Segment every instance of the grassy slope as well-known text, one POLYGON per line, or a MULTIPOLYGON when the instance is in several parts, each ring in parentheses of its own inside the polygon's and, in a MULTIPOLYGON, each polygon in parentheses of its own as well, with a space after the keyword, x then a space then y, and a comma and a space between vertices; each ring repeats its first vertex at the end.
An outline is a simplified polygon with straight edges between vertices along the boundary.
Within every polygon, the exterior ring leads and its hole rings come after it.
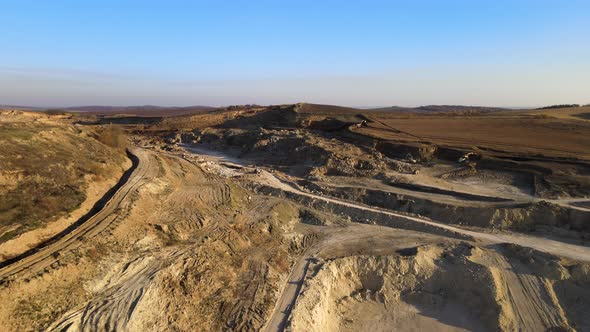
POLYGON ((0 122, 0 196, 0 243, 27 231, 43 225, 49 221, 65 215, 77 208, 86 198, 85 192, 88 182, 110 177, 114 169, 124 161, 123 149, 107 146, 98 140, 99 136, 92 132, 66 124, 24 121, 22 122, 0 122))

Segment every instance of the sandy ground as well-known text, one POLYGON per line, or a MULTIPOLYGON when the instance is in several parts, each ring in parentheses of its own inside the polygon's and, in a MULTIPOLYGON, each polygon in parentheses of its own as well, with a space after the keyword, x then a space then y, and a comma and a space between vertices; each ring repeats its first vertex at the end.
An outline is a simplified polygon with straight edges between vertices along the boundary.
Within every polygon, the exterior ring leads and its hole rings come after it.
MULTIPOLYGON (((411 252, 395 255, 377 256, 359 255, 333 259, 312 267, 316 271, 305 280, 302 293, 295 304, 289 326, 293 331, 354 330, 368 326, 380 331, 391 329, 406 331, 429 330, 460 331, 515 330, 532 331, 569 328, 568 320, 558 299, 560 295, 551 284, 552 280, 569 277, 550 274, 566 271, 557 263, 555 271, 549 273, 539 270, 516 259, 509 253, 501 255, 494 251, 464 244, 447 244, 443 247, 438 245, 425 245, 417 247, 411 252)), ((534 253, 527 257, 538 259, 544 257, 534 253)))

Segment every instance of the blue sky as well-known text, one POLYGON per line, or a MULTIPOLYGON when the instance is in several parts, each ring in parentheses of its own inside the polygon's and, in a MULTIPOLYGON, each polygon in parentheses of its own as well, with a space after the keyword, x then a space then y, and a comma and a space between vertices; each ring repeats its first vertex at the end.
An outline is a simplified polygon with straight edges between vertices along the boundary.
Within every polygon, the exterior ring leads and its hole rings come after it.
POLYGON ((465 104, 511 106, 531 106, 558 103, 590 103, 590 2, 584 1, 269 1, 136 1, 113 0, 93 1, 0 1, 0 104, 52 106, 83 105, 131 105, 144 104, 173 105, 257 103, 264 104, 302 101, 357 106, 444 104, 465 104))

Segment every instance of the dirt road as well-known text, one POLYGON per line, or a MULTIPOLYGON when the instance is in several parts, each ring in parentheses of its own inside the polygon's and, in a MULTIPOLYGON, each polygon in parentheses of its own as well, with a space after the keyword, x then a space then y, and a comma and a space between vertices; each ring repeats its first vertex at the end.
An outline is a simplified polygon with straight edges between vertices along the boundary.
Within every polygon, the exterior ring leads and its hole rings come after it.
POLYGON ((312 257, 307 253, 298 259, 287 279, 280 296, 276 304, 272 315, 265 326, 265 331, 280 331, 284 330, 291 312, 291 310, 301 290, 312 257))
POLYGON ((142 185, 145 183, 145 179, 152 173, 157 170, 157 165, 155 165, 147 151, 137 148, 132 148, 129 152, 139 159, 137 166, 132 172, 125 183, 112 196, 100 211, 88 218, 80 224, 76 223, 74 227, 68 229, 61 234, 57 235, 54 241, 49 241, 47 245, 35 249, 30 252, 0 269, 0 282, 12 278, 29 276, 40 272, 47 268, 59 260, 59 256, 65 251, 75 249, 84 243, 84 238, 89 238, 95 236, 111 226, 119 217, 124 211, 130 207, 132 203, 129 196, 142 185))

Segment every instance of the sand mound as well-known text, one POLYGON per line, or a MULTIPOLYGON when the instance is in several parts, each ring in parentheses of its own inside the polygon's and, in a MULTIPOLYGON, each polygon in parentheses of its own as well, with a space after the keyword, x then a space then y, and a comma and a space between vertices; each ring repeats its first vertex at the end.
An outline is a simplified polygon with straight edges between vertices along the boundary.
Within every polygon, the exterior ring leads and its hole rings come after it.
POLYGON ((572 279, 567 269, 559 263, 559 259, 528 250, 518 250, 513 247, 501 249, 509 258, 489 249, 484 249, 465 244, 460 244, 449 248, 432 245, 402 250, 399 255, 385 256, 356 256, 340 258, 315 266, 315 274, 309 276, 293 309, 290 324, 292 331, 351 331, 360 330, 383 331, 409 331, 430 330, 447 331, 540 330, 559 329, 568 330, 575 326, 580 330, 588 326, 579 309, 572 307, 571 302, 575 302, 566 293, 581 287, 579 282, 589 274, 576 264, 576 270, 581 275, 572 279), (523 264, 524 255, 539 264, 523 264))

